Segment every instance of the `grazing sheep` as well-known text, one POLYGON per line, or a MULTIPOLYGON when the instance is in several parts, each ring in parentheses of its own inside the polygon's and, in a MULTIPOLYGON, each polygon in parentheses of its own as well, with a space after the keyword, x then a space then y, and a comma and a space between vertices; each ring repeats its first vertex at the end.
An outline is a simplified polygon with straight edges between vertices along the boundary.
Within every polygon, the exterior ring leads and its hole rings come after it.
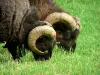
POLYGON ((57 36, 56 35, 57 39, 56 37, 58 44, 58 46, 62 46, 65 50, 70 51, 74 51, 76 47, 76 40, 79 34, 80 30, 80 22, 78 18, 74 17, 73 18, 70 14, 69 16, 69 13, 65 11, 61 8, 55 3, 54 4, 53 0, 29 0, 31 7, 36 6, 38 10, 38 12, 40 19, 44 21, 44 20, 50 23, 50 25, 51 23, 56 32, 57 36))
POLYGON ((22 51, 25 52, 22 49, 23 47, 29 49, 33 52, 35 60, 47 60, 51 57, 52 53, 52 49, 53 49, 56 37, 56 33, 55 31, 48 22, 42 21, 39 20, 39 17, 37 13, 37 9, 34 7, 30 7, 29 1, 27 0, 0 0, 0 42, 2 42, 6 41, 5 49, 6 48, 8 48, 9 51, 12 55, 13 59, 19 59, 22 55, 22 51))

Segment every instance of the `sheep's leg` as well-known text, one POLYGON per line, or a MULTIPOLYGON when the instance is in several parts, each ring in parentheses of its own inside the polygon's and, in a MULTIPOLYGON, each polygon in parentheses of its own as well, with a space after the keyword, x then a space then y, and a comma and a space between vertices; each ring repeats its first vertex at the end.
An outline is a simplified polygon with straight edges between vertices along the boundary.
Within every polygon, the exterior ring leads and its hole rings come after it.
POLYGON ((7 43, 6 45, 13 58, 14 60, 19 59, 19 57, 17 53, 17 44, 15 43, 7 43))

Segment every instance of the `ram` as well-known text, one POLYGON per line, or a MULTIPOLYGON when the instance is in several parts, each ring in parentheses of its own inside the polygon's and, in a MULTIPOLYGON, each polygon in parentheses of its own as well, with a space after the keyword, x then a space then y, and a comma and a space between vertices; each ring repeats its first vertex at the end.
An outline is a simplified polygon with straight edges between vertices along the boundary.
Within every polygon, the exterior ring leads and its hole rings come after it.
POLYGON ((55 30, 57 35, 56 37, 58 45, 58 46, 62 46, 65 50, 74 52, 74 51, 76 47, 76 40, 79 34, 80 30, 80 20, 76 17, 72 17, 74 16, 69 15, 69 13, 65 11, 61 8, 55 3, 54 2, 53 0, 29 0, 31 7, 34 6, 36 6, 38 10, 38 12, 40 19, 44 21, 44 20, 50 23, 51 25, 52 23, 52 25, 55 30))
POLYGON ((14 60, 15 59, 19 59, 22 55, 23 48, 30 49, 33 53, 35 60, 46 60, 50 58, 52 54, 52 50, 54 46, 56 37, 56 33, 54 29, 52 28, 50 23, 44 21, 40 21, 37 13, 37 9, 34 7, 30 7, 29 1, 27 0, 0 0, 0 42, 4 42, 5 41, 6 43, 5 48, 9 48, 8 49, 11 54, 14 60), (37 55, 39 56, 36 56, 37 55))

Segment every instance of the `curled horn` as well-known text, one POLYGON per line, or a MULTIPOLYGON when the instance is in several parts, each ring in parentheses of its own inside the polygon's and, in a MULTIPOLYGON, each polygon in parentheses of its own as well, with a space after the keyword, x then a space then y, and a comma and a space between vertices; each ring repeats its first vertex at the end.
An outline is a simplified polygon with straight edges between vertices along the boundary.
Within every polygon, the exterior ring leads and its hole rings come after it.
POLYGON ((37 49, 39 48, 36 48, 36 42, 39 37, 43 35, 53 38, 54 41, 56 38, 56 33, 54 29, 50 26, 51 24, 47 22, 45 23, 48 25, 40 26, 39 26, 31 30, 28 37, 28 45, 31 50, 36 53, 40 55, 44 55, 48 53, 48 51, 43 52, 37 49))
POLYGON ((73 17, 67 14, 68 13, 60 12, 55 12, 53 13, 48 16, 46 16, 48 17, 44 20, 50 23, 52 25, 57 22, 61 22, 65 24, 67 28, 68 27, 70 30, 74 31, 73 30, 77 28, 78 30, 80 28, 78 24, 77 26, 77 24, 73 17))

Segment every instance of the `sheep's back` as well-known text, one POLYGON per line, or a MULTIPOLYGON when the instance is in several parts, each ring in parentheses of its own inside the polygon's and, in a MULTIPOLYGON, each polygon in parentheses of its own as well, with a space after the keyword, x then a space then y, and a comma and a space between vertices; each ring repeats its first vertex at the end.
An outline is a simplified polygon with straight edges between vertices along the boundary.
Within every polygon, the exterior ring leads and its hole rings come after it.
POLYGON ((20 36, 20 38, 23 36, 21 36, 23 29, 23 25, 22 25, 25 15, 29 8, 29 4, 28 0, 0 0, 0 42, 11 40, 15 40, 19 38, 20 36))

